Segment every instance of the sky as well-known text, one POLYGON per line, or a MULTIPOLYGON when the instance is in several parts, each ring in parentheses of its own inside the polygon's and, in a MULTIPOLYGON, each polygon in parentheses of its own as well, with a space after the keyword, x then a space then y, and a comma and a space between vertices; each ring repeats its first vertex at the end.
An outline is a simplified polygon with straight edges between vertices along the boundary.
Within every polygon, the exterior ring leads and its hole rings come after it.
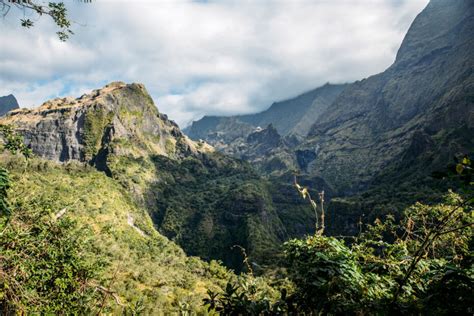
POLYGON ((35 107, 54 97, 79 96, 113 81, 138 82, 145 84, 159 110, 183 127, 205 115, 229 115, 259 112, 266 109, 274 102, 292 97, 326 83, 344 83, 362 79, 385 70, 394 60, 398 49, 413 19, 427 4, 429 0, 285 0, 185 1, 139 0, 129 1, 95 0, 88 4, 72 1, 66 1, 75 34, 65 43, 58 40, 55 27, 51 21, 13 8, 0 21, 0 95, 14 94, 22 107, 35 107), (21 28, 19 19, 25 17, 35 20, 35 27, 28 29, 21 28))

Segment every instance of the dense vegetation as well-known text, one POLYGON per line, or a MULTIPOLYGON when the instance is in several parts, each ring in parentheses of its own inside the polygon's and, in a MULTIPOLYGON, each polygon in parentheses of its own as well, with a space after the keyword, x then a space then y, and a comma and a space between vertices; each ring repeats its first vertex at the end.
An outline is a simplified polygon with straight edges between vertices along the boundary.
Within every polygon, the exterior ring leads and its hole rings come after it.
POLYGON ((16 151, 16 156, 6 152, 0 155, 0 204, 1 208, 0 227, 0 313, 55 314, 110 313, 145 313, 152 314, 164 311, 174 312, 181 311, 198 312, 206 309, 200 304, 208 289, 219 290, 233 274, 216 262, 205 263, 197 258, 189 257, 177 246, 156 231, 146 211, 136 205, 131 196, 115 181, 93 168, 76 163, 61 165, 36 158, 25 159, 18 152, 19 147, 12 141, 21 140, 17 135, 2 133, 13 137, 6 147, 16 151))
MULTIPOLYGON (((264 276, 255 277, 254 273, 261 273, 242 247, 233 247, 242 260, 246 272, 236 276, 216 262, 205 263, 196 258, 187 257, 181 249, 157 233, 149 216, 123 188, 121 184, 90 167, 75 163, 61 165, 35 158, 12 128, 2 126, 3 150, 0 174, 1 239, 0 244, 0 309, 5 313, 73 314, 78 313, 153 313, 167 311, 232 314, 284 314, 288 313, 327 314, 385 314, 395 312, 406 314, 423 313, 445 315, 450 313, 465 314, 474 306, 472 295, 474 288, 472 248, 473 227, 472 218, 474 204, 471 161, 466 157, 444 175, 458 190, 445 195, 440 203, 430 205, 417 203, 407 209, 396 219, 390 215, 383 216, 360 228, 360 234, 352 237, 325 237, 323 195, 313 201, 308 189, 297 184, 296 191, 309 201, 308 212, 315 212, 316 220, 315 234, 286 242, 281 253, 274 249, 267 255, 281 263, 266 270, 264 276)), ((182 183, 188 183, 194 203, 209 203, 209 212, 217 205, 214 196, 206 197, 205 193, 228 187, 219 185, 219 179, 237 181, 244 165, 238 165, 223 175, 222 168, 202 168, 198 160, 188 159, 178 165, 168 159, 156 157, 154 162, 158 168, 168 170, 167 186, 161 188, 167 195, 179 197, 171 206, 188 197, 182 183), (202 175, 203 170, 219 172, 211 176, 202 175), (200 189, 204 184, 208 190, 200 189)), ((232 204, 245 202, 249 196, 261 197, 260 182, 238 182, 226 204, 231 210, 232 204)), ((186 228, 186 224, 168 222, 164 227, 186 228)), ((197 248, 203 241, 186 239, 197 248)), ((177 212, 174 220, 186 214, 177 212)), ((204 235, 206 225, 199 231, 204 235)))
POLYGON ((473 234, 473 224, 472 220, 474 200, 469 158, 465 158, 457 166, 457 173, 468 183, 461 196, 451 192, 446 195, 443 203, 432 205, 418 203, 406 209, 400 221, 396 221, 393 216, 386 216, 369 225, 356 237, 344 238, 326 237, 319 233, 304 239, 295 239, 285 243, 285 271, 280 277, 281 299, 274 300, 255 289, 249 290, 248 282, 230 282, 223 293, 210 292, 205 302, 210 308, 226 314, 278 314, 287 313, 332 314, 389 314, 397 312, 403 314, 457 315, 469 314, 474 304, 473 294, 474 289, 473 234), (291 284, 281 287, 281 281, 286 279, 291 284))
MULTIPOLYGON (((139 156, 109 154, 107 163, 111 171, 111 176, 128 191, 147 209, 156 228, 163 234, 181 246, 188 255, 194 255, 209 260, 215 259, 222 260, 225 265, 239 272, 243 268, 241 251, 231 247, 238 245, 245 247, 252 261, 261 266, 275 263, 275 256, 279 255, 282 242, 292 237, 301 237, 313 230, 312 219, 314 215, 299 198, 291 183, 280 181, 267 181, 261 178, 248 163, 242 162, 217 153, 207 153, 200 156, 190 156, 180 159, 159 155, 139 156)), ((133 145, 117 139, 113 145, 116 152, 133 145)))

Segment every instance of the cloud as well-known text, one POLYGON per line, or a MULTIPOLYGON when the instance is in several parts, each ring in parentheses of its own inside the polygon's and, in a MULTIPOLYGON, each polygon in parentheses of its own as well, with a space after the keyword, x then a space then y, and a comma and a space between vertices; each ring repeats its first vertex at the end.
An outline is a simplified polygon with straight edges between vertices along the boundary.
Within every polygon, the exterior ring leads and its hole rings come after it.
POLYGON ((65 44, 56 39, 54 24, 43 18, 37 21, 34 28, 26 31, 19 26, 18 19, 23 13, 10 12, 1 22, 0 47, 0 95, 14 93, 22 106, 39 105, 50 97, 81 94, 111 81, 142 82, 153 96, 159 109, 183 126, 203 115, 225 115, 254 112, 265 109, 273 102, 293 96, 327 82, 339 83, 357 80, 382 71, 393 62, 398 48, 411 22, 427 3, 427 0, 376 0, 264 1, 98 1, 86 4, 75 1, 67 2, 74 24, 75 35, 65 44))

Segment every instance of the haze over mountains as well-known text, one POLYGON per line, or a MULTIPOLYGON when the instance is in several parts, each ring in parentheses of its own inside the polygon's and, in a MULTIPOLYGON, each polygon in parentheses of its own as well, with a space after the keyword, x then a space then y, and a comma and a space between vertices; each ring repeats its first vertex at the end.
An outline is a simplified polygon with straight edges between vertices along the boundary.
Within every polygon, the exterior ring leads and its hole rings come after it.
POLYGON ((224 152, 263 165, 260 169, 272 172, 279 165, 285 168, 292 165, 311 177, 321 177, 336 191, 345 194, 359 192, 367 188, 380 173, 386 172, 387 167, 395 168, 410 165, 412 161, 425 164, 423 168, 427 172, 446 165, 453 154, 472 150, 472 141, 474 118, 472 103, 473 89, 473 15, 473 5, 471 1, 459 1, 453 2, 434 0, 415 19, 401 45, 394 64, 382 73, 348 85, 324 86, 290 100, 273 104, 267 111, 253 115, 228 117, 206 117, 192 124, 187 131, 191 138, 206 140, 224 152), (252 153, 256 146, 246 138, 258 127, 264 128, 271 123, 282 137, 296 134, 304 137, 281 143, 275 142, 273 156, 262 161, 252 153), (330 89, 331 93, 320 96, 330 89))
POLYGON ((434 0, 416 17, 403 41, 393 64, 383 72, 348 84, 326 84, 301 95, 274 103, 262 113, 225 117, 208 116, 194 123, 184 131, 157 107, 143 84, 114 82, 75 99, 71 97, 48 100, 36 109, 19 109, 14 96, 0 97, 0 216, 2 227, 0 266, 0 314, 26 314, 55 314, 67 305, 83 313, 128 315, 195 314, 253 315, 342 314, 370 315, 375 314, 465 314, 472 306, 472 256, 472 197, 463 190, 472 183, 472 158, 474 150, 474 0, 434 0), (91 289, 90 301, 83 301, 83 289, 91 289))

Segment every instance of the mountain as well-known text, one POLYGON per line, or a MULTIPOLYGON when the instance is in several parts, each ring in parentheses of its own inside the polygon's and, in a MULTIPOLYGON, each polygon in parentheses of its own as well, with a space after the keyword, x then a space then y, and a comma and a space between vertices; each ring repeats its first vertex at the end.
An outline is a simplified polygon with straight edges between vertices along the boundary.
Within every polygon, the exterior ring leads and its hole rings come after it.
POLYGON ((447 188, 446 184, 431 177, 432 173, 444 169, 453 163, 453 158, 474 153, 474 57, 472 53, 474 44, 474 1, 445 1, 433 0, 414 20, 400 47, 395 62, 386 71, 355 83, 345 89, 330 107, 311 128, 308 136, 298 149, 314 153, 307 165, 305 173, 325 180, 328 185, 334 189, 341 198, 332 200, 330 207, 333 214, 334 232, 347 231, 357 232, 356 222, 363 216, 373 218, 385 213, 397 213, 409 203, 421 200, 435 200, 439 193, 447 188))
POLYGON ((9 94, 11 95, 0 97, 0 116, 2 116, 6 114, 8 112, 12 110, 18 109, 19 107, 18 103, 16 99, 13 95, 9 94))
POLYGON ((116 82, 78 98, 62 98, 48 101, 36 109, 24 109, 9 113, 0 119, 0 124, 13 125, 37 157, 60 163, 76 162, 102 171, 129 192, 137 204, 147 211, 157 230, 180 245, 190 255, 196 255, 208 260, 220 259, 228 266, 238 270, 242 269, 242 253, 234 245, 245 246, 251 259, 260 265, 274 263, 274 255, 282 242, 291 237, 301 236, 314 230, 311 211, 299 197, 293 187, 291 178, 278 182, 271 182, 261 178, 249 164, 220 154, 204 142, 195 142, 186 137, 175 123, 159 112, 143 85, 116 82))
POLYGON ((344 89, 348 85, 344 84, 335 85, 327 83, 323 86, 302 94, 296 97, 286 100, 273 103, 268 109, 260 113, 225 117, 211 116, 206 116, 199 120, 192 123, 192 125, 184 130, 186 134, 193 139, 200 139, 209 140, 211 144, 216 141, 215 136, 222 133, 224 140, 228 141, 232 130, 237 134, 233 137, 245 135, 259 127, 266 127, 271 123, 281 136, 294 135, 306 135, 312 125, 322 112, 324 112, 327 108, 344 89), (232 127, 228 126, 229 122, 234 125, 232 127))
POLYGON ((297 168, 297 162, 292 149, 308 132, 312 125, 336 98, 348 85, 344 84, 337 85, 328 84, 287 100, 273 103, 270 108, 262 112, 254 114, 227 117, 207 116, 194 123, 183 131, 191 138, 195 140, 204 140, 220 151, 228 155, 251 162, 256 168, 267 174, 281 174, 288 170, 297 168), (270 134, 282 139, 270 146, 270 142, 262 143, 262 135, 270 134), (256 138, 260 140, 255 142, 256 138))
POLYGON ((206 117, 192 125, 188 130, 191 137, 199 137, 213 144, 217 150, 250 162, 266 175, 277 177, 289 169, 296 169, 314 186, 321 182, 337 196, 330 205, 333 233, 357 232, 356 224, 362 216, 374 218, 384 213, 397 213, 405 206, 416 201, 433 199, 446 189, 446 183, 432 179, 431 174, 445 168, 453 162, 453 157, 474 153, 474 78, 473 74, 474 52, 474 2, 466 0, 456 1, 432 0, 414 20, 401 45, 393 64, 383 72, 348 85, 332 87, 332 93, 313 115, 302 116, 311 124, 306 135, 291 138, 294 129, 289 132, 287 126, 298 126, 290 112, 300 113, 297 100, 309 100, 320 91, 325 91, 331 86, 326 86, 292 100, 274 104, 268 111, 256 115, 228 117, 206 117), (272 123, 269 131, 262 122, 272 123), (282 126, 287 117, 290 124, 282 126))
MULTIPOLYGON (((134 308, 147 315, 167 313, 175 314, 185 308, 194 313, 205 313, 206 308, 202 306, 202 299, 206 297, 206 289, 223 289, 228 278, 232 277, 232 272, 215 262, 207 263, 198 258, 187 256, 180 246, 169 240, 156 230, 146 209, 135 201, 133 192, 128 190, 102 172, 84 166, 76 161, 58 163, 36 157, 29 160, 28 164, 20 163, 18 157, 0 154, 0 167, 8 167, 10 176, 16 187, 9 193, 12 209, 18 216, 26 217, 41 211, 47 214, 61 214, 61 221, 74 221, 78 227, 69 231, 70 235, 78 234, 89 247, 80 252, 81 259, 92 258, 100 264, 100 269, 94 277, 96 282, 107 288, 118 298, 118 302, 111 297, 106 300, 100 297, 104 313, 115 315, 134 308)), ((26 296, 40 295, 42 301, 24 305, 24 309, 34 311, 53 298, 41 296, 41 292, 26 296)), ((44 253, 39 257, 47 262, 49 267, 61 265, 51 257, 68 260, 58 254, 44 253)), ((47 282, 48 278, 56 279, 57 275, 41 274, 40 278, 43 289, 50 286, 57 288, 56 282, 51 285, 47 282)), ((38 238, 38 248, 45 247, 44 232, 33 230, 32 235, 38 238)), ((20 264, 24 266, 31 260, 30 254, 22 254, 20 264)), ((29 267, 23 274, 29 276, 41 273, 29 267)), ((97 307, 91 311, 84 311, 80 314, 97 314, 97 307)), ((15 284, 10 286, 11 290, 23 289, 15 284)), ((7 261, 2 261, 2 270, 8 267, 7 261)), ((35 265, 35 269, 44 270, 45 266, 35 265)), ((44 216, 39 219, 46 221, 50 216, 44 216)), ((2 282, 10 283, 2 275, 2 282)), ((48 230, 55 229, 55 222, 48 230)), ((1 305, 0 310, 4 311, 5 306, 1 305)), ((18 247, 7 251, 16 251, 18 247)), ((21 243, 20 237, 16 244, 21 243)), ((2 254, 8 257, 9 253, 2 254)))
POLYGON ((455 153, 473 151, 472 139, 474 124, 473 99, 474 94, 473 55, 474 5, 472 1, 435 1, 430 2, 426 9, 416 17, 401 45, 394 64, 382 73, 354 83, 343 91, 329 108, 311 128, 303 148, 313 149, 317 153, 309 166, 309 173, 321 176, 340 191, 348 193, 366 188, 377 175, 395 164, 409 165, 413 162, 422 163, 426 171, 446 165, 455 153))
POLYGON ((2 119, 3 124, 12 124, 24 135, 25 141, 32 149, 35 154, 46 159, 62 162, 73 160, 87 162, 100 168, 107 166, 109 154, 113 154, 114 144, 120 140, 120 155, 137 157, 149 153, 175 157, 198 154, 212 149, 207 146, 197 149, 198 145, 183 135, 176 124, 158 111, 143 85, 137 84, 126 85, 120 82, 115 82, 76 99, 72 98, 60 98, 48 101, 36 109, 24 109, 11 113, 2 119))
POLYGON ((327 231, 334 234, 355 233, 361 216, 376 217, 384 213, 398 213, 400 208, 420 199, 437 196, 440 191, 429 174, 447 166, 455 154, 473 152, 473 53, 473 5, 471 1, 432 1, 414 21, 402 44, 394 64, 382 73, 352 84, 340 86, 327 85, 294 99, 274 104, 265 114, 224 118, 206 118, 195 124, 218 149, 239 158, 235 159, 222 154, 203 141, 193 141, 183 134, 175 123, 159 112, 142 84, 113 83, 77 99, 67 98, 51 100, 36 109, 24 109, 11 112, 0 119, 0 124, 13 124, 38 157, 62 163, 79 162, 103 172, 131 194, 135 203, 146 210, 157 230, 181 246, 187 254, 199 256, 207 260, 221 259, 227 266, 241 270, 243 256, 234 244, 247 248, 251 261, 259 265, 272 264, 282 242, 314 231, 314 215, 306 202, 299 197, 293 186, 293 168, 300 173, 299 182, 315 190, 325 190, 329 202, 327 231), (292 107, 314 111, 312 119, 299 125, 298 121, 311 115, 291 116, 292 107), (306 136, 296 133, 308 128, 308 121, 314 122, 306 136), (297 130, 284 124, 284 112, 297 130), (255 125, 265 123, 271 118, 276 120, 263 128, 255 125), (257 167, 268 176, 263 177, 252 167, 257 167))

